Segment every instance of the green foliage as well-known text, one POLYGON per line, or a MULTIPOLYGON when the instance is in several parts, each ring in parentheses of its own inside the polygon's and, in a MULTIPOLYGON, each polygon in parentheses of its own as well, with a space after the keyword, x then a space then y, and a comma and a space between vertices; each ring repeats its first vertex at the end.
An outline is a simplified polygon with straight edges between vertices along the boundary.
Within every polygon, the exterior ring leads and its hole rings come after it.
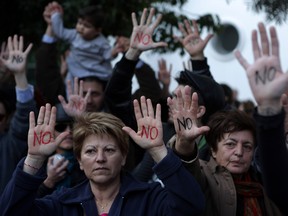
MULTIPOLYGON (((168 44, 168 48, 162 49, 157 49, 157 52, 163 53, 166 52, 174 52, 178 49, 183 55, 183 51, 179 43, 176 43, 173 38, 173 35, 178 27, 178 22, 182 22, 185 17, 183 14, 176 13, 174 9, 181 9, 182 5, 188 1, 186 0, 168 0, 164 1, 148 0, 80 0, 59 0, 58 2, 61 4, 64 10, 64 23, 66 28, 74 28, 77 18, 78 10, 89 5, 101 5, 106 15, 105 26, 103 30, 104 35, 109 36, 123 35, 130 36, 132 30, 131 13, 135 12, 138 18, 141 16, 143 8, 149 8, 152 6, 156 8, 158 13, 163 14, 163 18, 157 34, 153 35, 156 41, 166 41, 168 44)), ((0 7, 1 21, 0 21, 2 32, 0 36, 0 41, 5 41, 9 35, 20 34, 24 36, 26 42, 33 42, 34 46, 34 51, 38 46, 45 31, 46 25, 43 19, 42 14, 47 4, 52 1, 46 0, 31 0, 27 1, 17 0, 1 0, 0 7)), ((219 20, 208 14, 199 18, 198 22, 201 28, 201 29, 207 27, 216 30, 219 25, 219 20)), ((63 49, 63 45, 59 48, 63 49)))
POLYGON ((251 8, 256 12, 258 13, 261 12, 265 12, 267 21, 275 21, 275 22, 280 24, 286 21, 287 20, 288 8, 288 1, 278 0, 256 0, 252 3, 254 4, 250 4, 251 8))

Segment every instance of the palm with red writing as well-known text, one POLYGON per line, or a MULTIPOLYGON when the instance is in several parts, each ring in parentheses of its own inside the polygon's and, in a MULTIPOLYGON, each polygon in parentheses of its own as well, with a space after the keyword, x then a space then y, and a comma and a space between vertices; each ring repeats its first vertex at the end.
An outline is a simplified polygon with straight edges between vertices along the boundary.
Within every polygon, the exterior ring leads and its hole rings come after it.
POLYGON ((146 99, 143 95, 140 99, 141 107, 138 101, 134 99, 134 110, 137 122, 138 129, 137 133, 129 127, 124 127, 123 130, 127 132, 132 139, 140 146, 148 151, 156 162, 158 162, 164 158, 167 154, 167 150, 164 144, 163 139, 163 132, 161 118, 161 108, 160 104, 157 104, 156 109, 156 113, 154 116, 154 111, 152 103, 150 99, 146 99))
POLYGON ((61 143, 66 136, 67 136, 69 132, 63 132, 55 139, 54 133, 54 129, 56 120, 56 107, 51 107, 50 103, 45 106, 41 106, 39 113, 36 124, 35 121, 35 116, 33 112, 30 113, 29 123, 28 142, 28 153, 27 158, 35 164, 37 164, 36 161, 41 164, 55 151, 59 143, 61 143))
POLYGON ((76 76, 74 79, 73 92, 72 89, 72 85, 70 79, 67 83, 68 95, 68 104, 65 100, 63 96, 59 95, 58 98, 62 105, 64 110, 69 116, 74 117, 81 116, 86 109, 88 98, 89 98, 91 93, 91 89, 90 88, 84 98, 83 93, 83 81, 81 80, 79 84, 78 79, 76 76))
POLYGON ((271 42, 269 42, 265 27, 263 23, 258 23, 258 29, 260 34, 261 42, 261 47, 259 46, 257 36, 257 31, 253 29, 252 36, 252 42, 254 58, 255 62, 253 64, 249 64, 239 51, 235 51, 235 56, 246 71, 246 75, 247 75, 252 92, 259 106, 263 107, 267 106, 268 107, 273 104, 280 107, 280 99, 282 94, 288 90, 288 74, 283 72, 281 66, 279 54, 279 45, 276 31, 274 27, 270 27, 270 32, 271 42))
POLYGON ((181 149, 185 149, 184 153, 188 148, 190 152, 193 152, 194 146, 193 144, 199 136, 204 134, 209 131, 209 127, 205 126, 199 127, 199 122, 198 118, 200 118, 200 112, 198 115, 198 96, 196 92, 191 95, 191 86, 184 86, 183 93, 179 87, 175 92, 177 97, 172 98, 174 99, 168 98, 167 100, 170 110, 173 116, 173 120, 178 142, 176 140, 176 145, 180 145, 181 149))
POLYGON ((18 35, 14 35, 12 39, 12 37, 8 37, 7 48, 8 46, 8 58, 3 56, 2 55, 0 60, 4 66, 15 74, 23 74, 26 70, 25 66, 26 68, 27 57, 29 53, 32 48, 32 44, 30 43, 26 49, 27 50, 23 51, 24 47, 24 40, 22 35, 18 39, 18 35))
POLYGON ((200 36, 199 33, 198 26, 195 20, 192 20, 193 25, 193 29, 191 26, 188 20, 184 20, 184 26, 181 22, 178 26, 183 36, 183 38, 179 37, 176 37, 181 43, 184 48, 189 54, 193 59, 203 59, 204 57, 204 50, 207 44, 211 38, 212 38, 213 34, 208 34, 203 40, 200 36))
POLYGON ((150 11, 148 18, 147 17, 147 11, 146 7, 143 11, 141 18, 140 23, 138 24, 135 13, 132 13, 133 32, 132 33, 130 43, 130 48, 135 49, 141 51, 145 51, 150 49, 154 49, 154 48, 167 46, 167 43, 163 42, 154 42, 152 38, 154 31, 159 24, 161 20, 162 16, 160 14, 152 24, 152 19, 155 13, 155 9, 153 7, 150 11))

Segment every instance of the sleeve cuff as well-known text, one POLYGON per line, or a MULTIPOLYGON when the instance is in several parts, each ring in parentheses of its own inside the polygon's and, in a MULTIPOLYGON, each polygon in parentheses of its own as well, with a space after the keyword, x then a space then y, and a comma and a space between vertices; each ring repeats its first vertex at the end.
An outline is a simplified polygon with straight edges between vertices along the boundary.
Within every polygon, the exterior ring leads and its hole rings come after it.
POLYGON ((16 88, 16 97, 17 101, 21 103, 25 103, 33 99, 34 97, 34 87, 32 85, 28 84, 28 87, 25 89, 21 89, 17 87, 16 88))

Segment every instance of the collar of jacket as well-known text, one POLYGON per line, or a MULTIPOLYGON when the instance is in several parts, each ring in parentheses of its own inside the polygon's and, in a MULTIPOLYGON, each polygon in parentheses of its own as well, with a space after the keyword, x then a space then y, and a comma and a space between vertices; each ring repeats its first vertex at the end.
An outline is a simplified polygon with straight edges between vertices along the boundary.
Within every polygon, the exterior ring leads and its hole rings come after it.
MULTIPOLYGON (((88 200, 94 199, 94 196, 91 189, 89 182, 89 180, 85 180, 80 184, 72 188, 63 188, 56 192, 55 196, 58 196, 59 202, 65 204, 80 203, 85 201, 88 200)), ((122 173, 121 176, 121 182, 120 193, 121 197, 125 197, 128 193, 138 191, 148 190, 150 188, 148 184, 144 182, 137 181, 131 174, 127 173, 122 173)))

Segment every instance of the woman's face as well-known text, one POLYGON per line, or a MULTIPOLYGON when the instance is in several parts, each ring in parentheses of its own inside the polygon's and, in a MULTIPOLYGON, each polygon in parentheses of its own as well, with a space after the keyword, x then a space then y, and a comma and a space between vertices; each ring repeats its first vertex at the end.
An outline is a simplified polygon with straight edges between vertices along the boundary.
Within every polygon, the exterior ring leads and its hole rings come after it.
POLYGON ((117 142, 113 138, 106 135, 102 136, 96 135, 90 135, 84 140, 81 152, 81 158, 78 159, 81 169, 84 170, 85 174, 90 181, 95 184, 102 185, 108 185, 114 182, 119 180, 120 173, 122 166, 124 166, 126 160, 126 156, 123 156, 120 150, 117 142))
POLYGON ((235 174, 242 174, 246 172, 249 168, 251 164, 252 159, 254 150, 254 141, 252 133, 247 130, 243 130, 245 131, 240 131, 229 133, 224 134, 223 139, 218 142, 218 149, 216 153, 212 151, 212 155, 215 159, 218 164, 226 168, 230 173, 235 174))

